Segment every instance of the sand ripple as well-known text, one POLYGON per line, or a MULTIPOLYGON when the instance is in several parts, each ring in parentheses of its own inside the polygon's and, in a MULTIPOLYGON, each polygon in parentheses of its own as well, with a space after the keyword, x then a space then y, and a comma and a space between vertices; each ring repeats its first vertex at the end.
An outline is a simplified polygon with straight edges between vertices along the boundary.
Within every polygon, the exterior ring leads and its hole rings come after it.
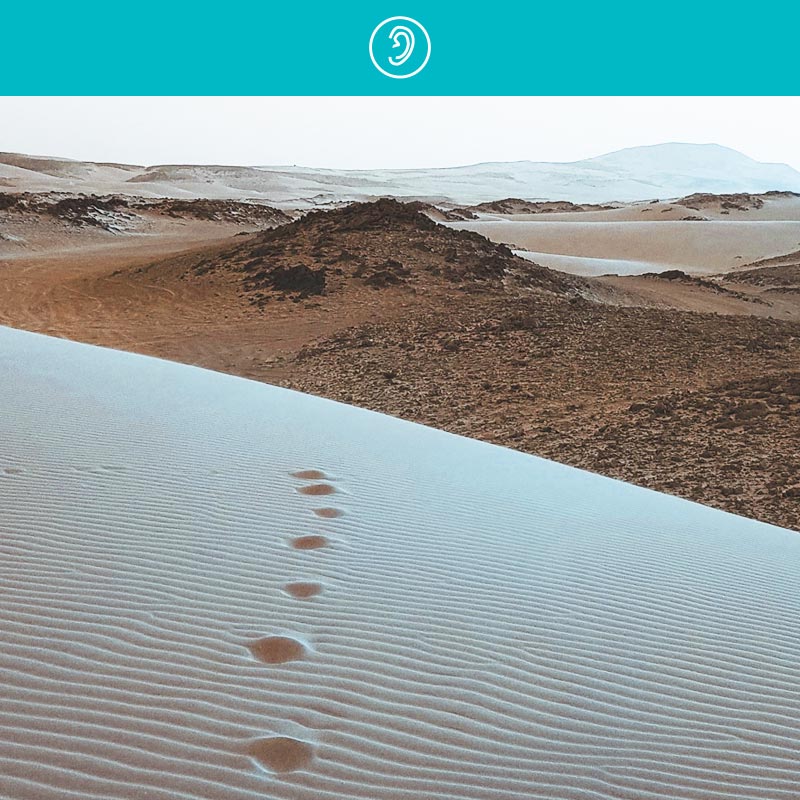
POLYGON ((180 799, 391 800, 734 798, 797 798, 800 695, 800 536, 517 453, 299 394, 163 362, 0 329, 0 669, 4 678, 0 717, 0 796, 23 800, 180 799))

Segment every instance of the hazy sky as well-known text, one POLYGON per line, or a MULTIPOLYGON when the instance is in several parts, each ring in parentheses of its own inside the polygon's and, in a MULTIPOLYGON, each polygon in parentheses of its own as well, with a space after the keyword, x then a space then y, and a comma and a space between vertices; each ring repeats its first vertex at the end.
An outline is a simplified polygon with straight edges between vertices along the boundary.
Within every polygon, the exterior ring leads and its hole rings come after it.
POLYGON ((800 170, 800 98, 560 98, 345 97, 153 98, 146 97, 76 98, 0 97, 0 150, 99 161, 114 161, 146 165, 165 163, 203 163, 257 165, 293 164, 322 167, 354 168, 451 166, 487 161, 525 160, 571 161, 630 146, 673 141, 723 144, 762 161, 786 162, 800 170))

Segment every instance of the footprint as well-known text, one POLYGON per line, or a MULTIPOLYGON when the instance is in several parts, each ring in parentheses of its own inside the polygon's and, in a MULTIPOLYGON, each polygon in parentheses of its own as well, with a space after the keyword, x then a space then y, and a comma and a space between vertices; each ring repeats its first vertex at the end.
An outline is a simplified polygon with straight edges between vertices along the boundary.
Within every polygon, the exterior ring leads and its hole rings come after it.
POLYGON ((325 537, 320 535, 311 534, 311 535, 300 536, 292 540, 292 547, 298 550, 307 550, 323 548, 329 544, 329 540, 325 537))
POLYGON ((329 495, 336 492, 336 488, 330 484, 321 483, 317 484, 313 484, 297 488, 296 491, 304 495, 317 496, 329 495))
POLYGON ((287 737, 271 737, 254 740, 248 750, 250 756, 261 765, 274 772, 281 773, 295 771, 305 767, 313 760, 314 750, 311 744, 300 740, 287 737))
POLYGON ((303 470, 292 473, 292 476, 304 480, 327 480, 325 473, 319 470, 313 469, 308 470, 303 470))
POLYGON ((258 639, 247 644, 248 648, 255 657, 266 664, 279 664, 302 659, 306 654, 306 648, 302 643, 293 638, 281 636, 271 636, 258 639))
POLYGON ((336 518, 342 516, 343 512, 341 510, 334 508, 327 507, 323 508, 314 509, 313 512, 316 516, 327 519, 336 518))
POLYGON ((284 585, 284 591, 288 594, 297 599, 306 599, 311 598, 321 593, 322 589, 321 584, 313 582, 291 582, 284 585))

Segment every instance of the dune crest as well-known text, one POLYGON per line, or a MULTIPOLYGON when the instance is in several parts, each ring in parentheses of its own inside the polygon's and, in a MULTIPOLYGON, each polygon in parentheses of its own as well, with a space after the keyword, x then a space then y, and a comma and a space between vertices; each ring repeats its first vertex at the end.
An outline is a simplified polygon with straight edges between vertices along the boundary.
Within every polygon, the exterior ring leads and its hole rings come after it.
POLYGON ((797 723, 800 538, 791 532, 526 455, 326 400, 191 367, 0 327, 0 626, 3 681, 0 796, 41 800, 112 798, 160 800, 353 800, 488 800, 653 798, 793 800, 800 782, 797 723), (346 514, 295 488, 327 480, 316 465, 325 465, 346 499, 346 514))

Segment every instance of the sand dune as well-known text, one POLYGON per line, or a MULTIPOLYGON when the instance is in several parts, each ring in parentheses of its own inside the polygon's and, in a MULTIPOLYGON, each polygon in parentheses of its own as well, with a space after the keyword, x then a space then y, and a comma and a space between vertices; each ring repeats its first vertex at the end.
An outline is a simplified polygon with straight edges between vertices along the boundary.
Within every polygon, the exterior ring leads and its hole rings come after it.
POLYGON ((310 206, 387 196, 473 203, 509 197, 597 202, 643 200, 658 197, 679 197, 695 192, 762 192, 772 190, 800 190, 800 173, 787 165, 758 162, 730 148, 712 144, 669 143, 631 148, 575 162, 555 163, 525 161, 486 163, 439 169, 388 169, 366 170, 323 169, 295 166, 158 165, 149 167, 86 162, 0 153, 0 182, 18 191, 52 191, 175 197, 256 198, 291 206, 310 206))
POLYGON ((724 272, 746 263, 796 250, 800 244, 800 222, 792 220, 711 220, 703 222, 685 221, 582 221, 583 214, 575 214, 569 221, 483 220, 447 223, 455 227, 475 231, 497 242, 506 243, 521 251, 527 251, 532 259, 546 266, 583 275, 611 273, 634 274, 663 269, 681 269, 689 272, 709 274, 724 272))
POLYGON ((651 272, 661 272, 670 267, 666 266, 661 262, 611 258, 598 258, 583 256, 575 256, 525 250, 513 250, 515 254, 540 265, 563 272, 588 277, 612 274, 625 276, 630 275, 639 275, 651 272))
POLYGON ((16 798, 138 798, 437 799, 509 798, 794 798, 800 775, 796 754, 800 540, 795 534, 525 455, 320 399, 184 366, 1 329, 2 452, 0 456, 3 676, 0 796, 16 798))

